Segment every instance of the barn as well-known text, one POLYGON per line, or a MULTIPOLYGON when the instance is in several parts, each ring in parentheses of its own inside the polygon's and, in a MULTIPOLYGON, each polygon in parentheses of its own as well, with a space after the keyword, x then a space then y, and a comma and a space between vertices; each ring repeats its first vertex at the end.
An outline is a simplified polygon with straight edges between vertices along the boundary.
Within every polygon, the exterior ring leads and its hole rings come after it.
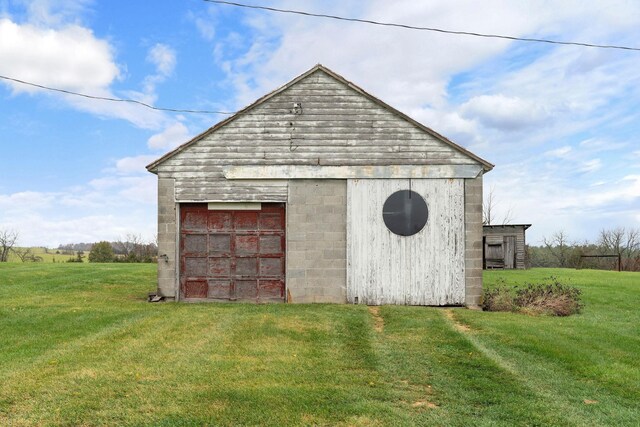
POLYGON ((526 252, 526 231, 532 224, 505 224, 501 225, 483 225, 483 269, 525 269, 527 265, 526 252))
POLYGON ((477 305, 482 287, 482 177, 493 165, 390 106, 324 66, 318 65, 148 165, 147 169, 158 176, 158 295, 169 300, 196 301, 225 301, 431 305, 477 305))

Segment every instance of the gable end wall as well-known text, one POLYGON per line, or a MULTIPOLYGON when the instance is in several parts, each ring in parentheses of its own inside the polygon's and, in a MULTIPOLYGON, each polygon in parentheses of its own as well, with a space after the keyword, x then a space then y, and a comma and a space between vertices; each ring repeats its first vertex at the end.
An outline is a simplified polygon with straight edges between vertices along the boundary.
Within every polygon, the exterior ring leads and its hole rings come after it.
POLYGON ((163 161, 158 167, 158 175, 175 179, 176 201, 231 201, 241 197, 244 201, 285 202, 288 194, 287 182, 283 180, 225 180, 224 169, 231 166, 281 165, 332 166, 443 165, 480 165, 475 160, 320 70, 318 70, 262 103, 249 110, 190 146, 163 161), (293 107, 296 102, 302 105, 301 114, 295 114, 293 107))

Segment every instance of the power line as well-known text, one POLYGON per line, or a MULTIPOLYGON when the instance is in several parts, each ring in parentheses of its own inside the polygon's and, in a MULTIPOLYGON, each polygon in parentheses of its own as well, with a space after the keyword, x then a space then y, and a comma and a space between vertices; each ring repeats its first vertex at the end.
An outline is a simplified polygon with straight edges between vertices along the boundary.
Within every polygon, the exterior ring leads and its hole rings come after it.
POLYGON ((640 48, 626 46, 593 44, 580 42, 562 41, 547 39, 529 38, 492 34, 461 31, 445 30, 440 28, 415 26, 403 24, 382 22, 378 21, 363 19, 342 17, 340 16, 314 13, 296 10, 274 8, 265 6, 251 5, 221 0, 204 0, 202 1, 213 3, 233 6, 254 9, 266 10, 273 12, 295 14, 306 16, 332 19, 337 20, 363 23, 376 25, 380 26, 395 27, 414 30, 428 31, 448 34, 501 39, 526 42, 533 42, 564 45, 570 45, 595 48, 614 49, 636 51, 640 51, 640 48))
POLYGON ((90 95, 63 89, 50 87, 18 79, 0 75, 0 79, 11 81, 47 90, 91 99, 115 102, 119 102, 137 104, 150 109, 160 111, 183 113, 210 114, 221 114, 230 115, 236 113, 230 112, 218 111, 169 108, 158 107, 133 99, 129 99, 106 97, 90 95))

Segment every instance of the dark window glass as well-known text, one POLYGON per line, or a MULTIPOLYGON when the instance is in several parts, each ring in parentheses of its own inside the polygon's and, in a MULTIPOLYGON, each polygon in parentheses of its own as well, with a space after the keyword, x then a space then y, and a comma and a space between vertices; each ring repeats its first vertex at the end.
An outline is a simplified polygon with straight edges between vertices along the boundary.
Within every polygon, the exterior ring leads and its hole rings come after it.
POLYGON ((410 236, 419 232, 426 224, 428 217, 428 209, 425 201, 418 193, 408 190, 402 190, 392 194, 385 202, 383 206, 383 217, 385 224, 389 230, 398 235, 405 236, 410 236))

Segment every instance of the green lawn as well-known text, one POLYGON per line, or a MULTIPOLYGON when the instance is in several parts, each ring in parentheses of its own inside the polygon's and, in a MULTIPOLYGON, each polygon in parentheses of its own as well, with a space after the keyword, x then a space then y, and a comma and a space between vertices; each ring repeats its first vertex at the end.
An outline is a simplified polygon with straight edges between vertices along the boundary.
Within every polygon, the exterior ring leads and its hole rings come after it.
POLYGON ((583 314, 567 318, 532 317, 507 313, 486 313, 461 309, 316 305, 146 304, 145 293, 154 290, 155 266, 146 264, 4 264, 0 265, 0 425, 149 425, 172 426, 230 425, 505 425, 559 425, 563 426, 638 425, 640 415, 640 273, 626 273, 540 269, 523 272, 489 272, 485 277, 489 286, 500 277, 515 283, 555 275, 583 289, 586 306, 583 314))

